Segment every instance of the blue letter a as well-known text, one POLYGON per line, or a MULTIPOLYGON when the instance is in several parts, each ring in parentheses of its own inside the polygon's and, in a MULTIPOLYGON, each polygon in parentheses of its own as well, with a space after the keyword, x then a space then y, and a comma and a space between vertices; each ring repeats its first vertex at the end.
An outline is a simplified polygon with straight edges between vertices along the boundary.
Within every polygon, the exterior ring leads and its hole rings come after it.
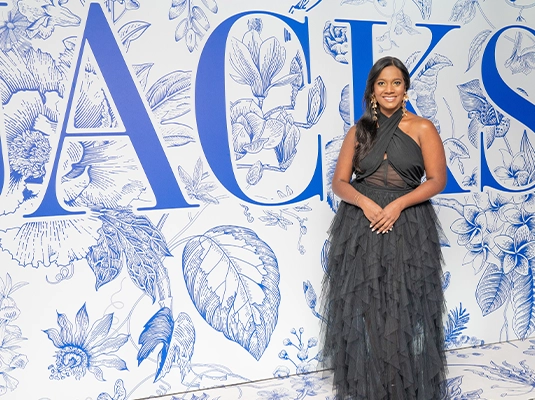
POLYGON ((51 173, 51 177, 42 202, 38 209, 27 217, 70 215, 84 213, 67 211, 59 204, 56 191, 59 158, 67 133, 67 128, 73 108, 73 102, 76 84, 84 70, 84 48, 90 47, 111 95, 124 126, 124 132, 110 129, 110 132, 96 132, 88 129, 86 133, 68 133, 69 138, 84 140, 100 140, 99 136, 128 137, 134 148, 151 187, 156 200, 156 206, 149 208, 142 208, 138 210, 150 210, 193 207, 185 201, 148 113, 148 107, 141 96, 101 7, 99 3, 91 3, 84 32, 78 43, 79 51, 63 121, 58 127, 61 128, 56 155, 51 173))

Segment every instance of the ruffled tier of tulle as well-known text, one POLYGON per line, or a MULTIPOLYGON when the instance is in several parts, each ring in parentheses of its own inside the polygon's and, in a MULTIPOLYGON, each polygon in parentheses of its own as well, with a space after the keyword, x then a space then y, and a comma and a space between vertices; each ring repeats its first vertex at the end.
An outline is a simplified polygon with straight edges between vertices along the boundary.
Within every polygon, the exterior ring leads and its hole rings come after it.
MULTIPOLYGON (((393 230, 386 234, 372 233, 368 222, 361 209, 342 201, 331 226, 328 270, 323 285, 323 311, 327 321, 323 328, 323 344, 326 366, 333 369, 335 389, 339 400, 357 399, 368 400, 405 400, 444 399, 444 393, 440 393, 440 384, 445 378, 445 361, 442 317, 446 311, 442 287, 442 259, 437 227, 438 222, 432 205, 427 202, 405 209, 396 222, 393 230)), ((373 187, 362 184, 356 184, 358 190, 378 203, 382 207, 407 192, 373 187)))

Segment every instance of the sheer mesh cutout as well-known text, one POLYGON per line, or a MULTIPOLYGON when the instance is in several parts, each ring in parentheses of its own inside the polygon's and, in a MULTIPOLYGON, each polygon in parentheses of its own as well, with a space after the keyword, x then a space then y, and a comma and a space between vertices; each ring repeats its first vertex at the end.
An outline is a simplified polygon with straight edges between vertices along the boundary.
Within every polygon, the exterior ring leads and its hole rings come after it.
POLYGON ((379 167, 374 173, 369 176, 365 178, 365 182, 371 185, 386 187, 407 188, 408 186, 404 180, 401 177, 392 167, 389 163, 387 158, 385 158, 379 167))

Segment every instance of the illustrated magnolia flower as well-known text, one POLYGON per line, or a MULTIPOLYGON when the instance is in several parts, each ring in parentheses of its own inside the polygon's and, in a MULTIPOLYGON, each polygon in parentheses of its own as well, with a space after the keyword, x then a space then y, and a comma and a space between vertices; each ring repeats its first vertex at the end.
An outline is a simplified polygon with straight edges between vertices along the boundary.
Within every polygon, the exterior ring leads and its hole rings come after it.
POLYGON ((256 161, 251 167, 247 173, 246 178, 246 182, 250 185, 252 186, 257 184, 261 179, 263 175, 264 167, 264 166, 260 161, 256 161))
POLYGON ((102 367, 113 368, 120 370, 127 370, 126 363, 114 353, 128 341, 129 335, 121 334, 114 337, 108 337, 113 318, 113 313, 107 314, 102 318, 96 321, 89 330, 89 318, 84 304, 77 313, 74 328, 66 315, 58 313, 57 320, 60 330, 53 328, 44 331, 57 349, 55 364, 49 365, 50 379, 63 379, 73 376, 77 379, 84 377, 89 370, 98 380, 104 381, 102 367))
POLYGON ((281 143, 286 132, 286 121, 276 118, 265 118, 261 109, 251 100, 240 100, 231 106, 230 114, 231 118, 234 150, 236 155, 237 160, 248 154, 256 154, 265 149, 273 149, 281 143))
POLYGON ((230 75, 237 83, 250 86, 254 96, 258 98, 260 107, 262 107, 263 101, 271 88, 292 83, 297 78, 299 78, 299 74, 288 74, 276 80, 274 80, 284 65, 286 58, 286 50, 274 36, 262 41, 260 35, 262 25, 254 21, 249 23, 249 31, 244 34, 242 41, 232 37, 230 44, 231 49, 230 54, 230 63, 238 75, 230 75))
POLYGON ((285 378, 289 376, 290 375, 290 371, 288 367, 284 366, 278 366, 274 372, 273 373, 274 377, 279 378, 285 378))

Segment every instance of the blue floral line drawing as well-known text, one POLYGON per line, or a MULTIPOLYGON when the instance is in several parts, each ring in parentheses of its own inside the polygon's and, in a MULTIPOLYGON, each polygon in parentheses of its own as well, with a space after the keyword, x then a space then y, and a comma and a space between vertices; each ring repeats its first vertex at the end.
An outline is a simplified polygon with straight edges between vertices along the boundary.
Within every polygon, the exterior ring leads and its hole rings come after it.
MULTIPOLYGON (((169 13, 169 19, 172 20, 178 18, 187 10, 185 18, 181 19, 176 28, 175 33, 175 41, 180 41, 185 38, 185 42, 189 52, 193 52, 197 48, 199 43, 210 28, 210 23, 203 9, 197 5, 193 5, 194 0, 172 0, 172 4, 169 13)), ((218 12, 218 7, 215 0, 201 0, 205 8, 209 10, 214 14, 218 12)))
POLYGON ((330 21, 326 21, 323 31, 323 47, 326 53, 330 55, 338 62, 344 64, 348 64, 348 60, 346 56, 349 50, 349 46, 347 34, 347 26, 335 25, 330 21))
MULTIPOLYGON (((295 362, 285 349, 279 352, 279 359, 290 361, 295 368, 296 374, 302 374, 315 371, 318 363, 322 361, 322 353, 320 349, 312 358, 310 355, 310 349, 315 348, 318 344, 318 340, 315 336, 310 338, 305 342, 303 339, 304 328, 300 327, 298 331, 293 327, 290 332, 296 339, 285 338, 283 341, 284 346, 295 348, 297 360, 295 362)), ((277 367, 273 375, 278 378, 284 378, 290 376, 290 370, 285 366, 282 365, 277 367)))
MULTIPOLYGON (((110 13, 112 17, 113 22, 116 22, 128 12, 138 10, 140 6, 139 0, 105 0, 104 2, 105 6, 110 13)), ((86 0, 80 0, 84 4, 86 0)))
POLYGON ((204 203, 219 204, 219 200, 209 193, 216 189, 217 185, 211 182, 202 182, 210 175, 206 172, 203 172, 202 160, 199 158, 196 163, 193 174, 191 176, 179 165, 179 175, 185 186, 188 196, 204 203))
POLYGON ((303 61, 299 53, 294 56, 285 75, 278 77, 286 63, 286 49, 275 36, 264 40, 261 36, 263 25, 262 18, 253 18, 248 21, 248 30, 241 39, 231 38, 230 44, 231 50, 229 54, 230 64, 236 73, 230 76, 237 84, 249 86, 253 97, 240 99, 230 103, 230 115, 232 126, 233 145, 236 161, 248 156, 255 160, 250 163, 240 163, 235 166, 240 169, 247 169, 246 181, 249 186, 257 185, 267 171, 284 173, 291 165, 297 153, 297 148, 301 135, 301 129, 309 129, 319 122, 326 105, 326 88, 321 77, 316 77, 313 84, 308 90, 308 105, 305 122, 295 121, 293 113, 299 93, 304 89, 303 61), (264 102, 272 89, 287 86, 291 87, 289 104, 277 106, 270 110, 263 110, 264 102), (265 151, 274 151, 278 165, 271 165, 258 159, 260 152, 265 151))
POLYGON ((463 378, 463 376, 458 376, 456 377, 448 378, 442 383, 441 390, 441 399, 464 400, 478 399, 485 400, 479 396, 483 393, 483 389, 479 389, 468 392, 463 392, 461 387, 463 378))
POLYGON ((529 9, 535 7, 535 2, 532 2, 528 4, 524 4, 520 5, 515 3, 516 0, 505 0, 506 4, 507 4, 512 7, 519 9, 519 13, 516 19, 517 22, 526 22, 526 20, 523 16, 523 12, 525 9, 529 9))
POLYGON ((16 390, 19 381, 11 375, 18 369, 24 369, 28 362, 28 357, 20 352, 20 342, 27 339, 22 336, 22 332, 19 326, 12 322, 17 319, 21 313, 13 297, 13 293, 29 283, 22 281, 13 284, 10 274, 6 273, 5 279, 0 278, 0 396, 16 390))
POLYGON ((535 67, 535 44, 522 49, 522 41, 525 36, 532 41, 530 42, 535 42, 533 38, 518 31, 515 35, 514 44, 511 56, 505 62, 505 67, 511 70, 512 74, 522 73, 528 76, 535 67))
POLYGON ((478 0, 457 0, 452 9, 452 12, 450 17, 450 21, 455 22, 459 22, 464 25, 470 23, 475 17, 477 13, 475 12, 478 10, 487 23, 494 29, 495 29, 494 25, 490 21, 484 12, 478 0))
MULTIPOLYGON (((272 227, 277 227, 286 231, 294 224, 293 220, 297 222, 299 228, 298 232, 297 249, 302 256, 307 251, 302 243, 303 236, 307 234, 308 230, 306 223, 308 218, 299 216, 299 213, 308 212, 312 211, 312 208, 306 203, 290 208, 284 208, 276 210, 263 210, 264 215, 257 218, 267 226, 272 227)), ((285 191, 277 190, 279 198, 283 199, 292 195, 293 191, 287 184, 285 191)), ((255 219, 249 211, 249 207, 244 205, 241 206, 244 207, 244 215, 249 223, 253 223, 255 219)))
POLYGON ((494 107, 486 98, 481 87, 479 79, 475 79, 463 84, 457 85, 462 106, 468 113, 468 117, 470 121, 468 128, 468 138, 470 142, 475 148, 479 148, 479 133, 483 130, 486 143, 486 147, 490 148, 496 138, 503 138, 506 145, 512 154, 509 143, 505 137, 509 131, 510 124, 510 120, 497 110, 494 107))
MULTIPOLYGON (((393 40, 393 35, 399 36, 405 32, 411 35, 417 35, 421 33, 412 26, 414 25, 410 16, 404 12, 405 2, 398 8, 395 4, 391 11, 387 9, 388 3, 384 0, 342 0, 340 4, 347 4, 355 6, 363 5, 368 2, 372 3, 378 13, 386 18, 390 18, 390 22, 388 30, 382 35, 375 38, 378 43, 380 53, 391 51, 395 47, 399 47, 397 43, 393 40)), ((428 19, 431 12, 431 0, 412 0, 418 7, 424 19, 428 19)))
POLYGON ((125 391, 124 383, 122 379, 118 379, 115 383, 114 388, 114 393, 112 397, 110 394, 104 392, 100 394, 97 398, 97 400, 126 400, 127 396, 126 389, 125 391))
POLYGON ((135 285, 154 301, 158 298, 163 301, 170 295, 169 280, 166 269, 163 264, 162 259, 171 255, 164 238, 157 226, 154 226, 146 216, 135 215, 130 210, 99 210, 98 217, 102 223, 97 244, 90 247, 86 259, 96 277, 95 287, 97 290, 102 286, 114 280, 121 272, 123 265, 127 268, 129 276, 135 285))
POLYGON ((510 326, 516 337, 522 339, 529 337, 535 330, 535 320, 532 316, 535 311, 535 292, 533 291, 535 242, 532 233, 535 226, 535 212, 534 201, 529 194, 508 198, 498 193, 491 192, 483 194, 473 194, 474 203, 462 204, 454 199, 437 198, 435 204, 453 209, 459 213, 461 217, 453 222, 450 228, 453 233, 457 234, 457 243, 467 249, 463 264, 472 266, 476 274, 483 273, 474 293, 484 317, 503 308, 504 323, 501 332, 502 339, 508 340, 510 326))
POLYGON ((501 388, 507 391, 502 395, 514 395, 518 396, 530 394, 535 388, 535 370, 532 369, 525 360, 519 362, 519 366, 514 365, 504 360, 501 365, 500 365, 491 360, 490 366, 484 365, 465 365, 468 367, 478 367, 478 369, 466 369, 481 377, 494 381, 507 383, 507 386, 493 385, 493 388, 501 388), (511 387, 510 384, 514 384, 520 386, 517 388, 511 387))
POLYGON ((467 345, 472 346, 480 346, 484 344, 484 341, 476 338, 465 335, 463 333, 467 328, 470 317, 470 315, 461 303, 459 306, 449 311, 448 318, 445 324, 444 328, 445 346, 447 349, 451 349, 463 347, 467 345))
POLYGON ((125 24, 118 30, 118 34, 121 41, 124 46, 126 51, 128 52, 131 42, 141 37, 150 26, 150 24, 144 21, 132 21, 125 24))
POLYGON ((61 380, 72 377, 78 380, 84 377, 89 372, 94 375, 98 381, 104 381, 102 367, 116 369, 121 371, 128 370, 125 361, 115 354, 129 339, 129 335, 121 334, 111 337, 109 333, 113 319, 113 313, 108 314, 94 322, 89 329, 89 318, 85 304, 77 312, 74 326, 65 314, 57 313, 57 322, 60 329, 52 328, 43 331, 57 349, 55 363, 49 366, 50 374, 50 379, 61 380))
POLYGON ((323 316, 316 311, 317 301, 317 296, 313 286, 310 281, 305 281, 307 282, 303 282, 303 289, 307 305, 310 309, 313 315, 325 323, 327 322, 323 316))
POLYGON ((251 230, 243 227, 226 225, 212 228, 203 234, 190 238, 184 248, 182 257, 183 273, 189 295, 199 313, 212 328, 222 333, 229 339, 239 344, 251 354, 258 361, 267 347, 278 318, 278 307, 280 302, 278 261, 271 248, 251 230))

